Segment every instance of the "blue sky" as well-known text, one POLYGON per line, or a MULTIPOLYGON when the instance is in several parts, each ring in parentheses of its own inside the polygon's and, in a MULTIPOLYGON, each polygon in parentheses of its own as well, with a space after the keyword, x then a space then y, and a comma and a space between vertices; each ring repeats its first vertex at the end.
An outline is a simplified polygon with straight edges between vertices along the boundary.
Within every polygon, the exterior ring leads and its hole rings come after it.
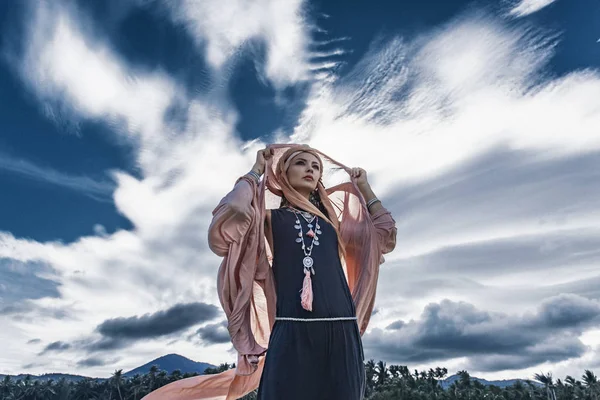
POLYGON ((214 288, 218 259, 207 249, 206 232, 212 208, 251 165, 256 149, 275 140, 309 143, 347 164, 366 168, 376 192, 398 220, 398 247, 384 265, 371 329, 364 337, 366 356, 414 367, 448 366, 491 378, 524 377, 543 370, 562 375, 600 366, 599 215, 597 210, 600 140, 600 5, 593 0, 405 1, 275 1, 111 0, 102 2, 33 0, 0 4, 0 127, 0 325, 0 340, 11 348, 0 360, 0 373, 76 372, 105 377, 117 367, 128 370, 159 356, 173 352, 204 362, 234 361, 214 288))

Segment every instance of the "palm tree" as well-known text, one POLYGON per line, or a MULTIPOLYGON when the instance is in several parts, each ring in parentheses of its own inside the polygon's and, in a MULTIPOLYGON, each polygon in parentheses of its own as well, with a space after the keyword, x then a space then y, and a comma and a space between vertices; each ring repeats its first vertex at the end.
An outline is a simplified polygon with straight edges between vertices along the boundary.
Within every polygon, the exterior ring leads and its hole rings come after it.
POLYGON ((387 383, 388 377, 388 370, 385 362, 383 361, 379 361, 376 366, 376 376, 377 384, 381 386, 387 383))
POLYGON ((71 395, 71 387, 65 378, 63 377, 57 382, 56 387, 56 398, 62 400, 69 400, 72 398, 71 395))
POLYGON ((547 399, 550 400, 556 400, 552 375, 551 373, 543 374, 544 373, 538 374, 537 373, 534 375, 534 379, 539 382, 543 384, 544 384, 546 391, 547 399))
POLYGON ((373 359, 369 359, 365 364, 366 384, 366 389, 367 395, 371 394, 374 388, 374 386, 375 380, 374 380, 376 373, 376 365, 373 359))
POLYGON ((466 370, 462 370, 457 373, 459 377, 459 385, 463 388, 467 388, 471 386, 471 380, 470 375, 466 370))
POLYGON ((75 384, 75 393, 74 400, 87 400, 91 399, 95 391, 93 387, 93 381, 90 379, 83 379, 75 384))
POLYGON ((11 377, 7 375, 4 378, 0 384, 0 395, 2 395, 1 399, 2 398, 3 398, 13 391, 13 387, 11 379, 11 377))
POLYGON ((159 370, 157 365, 153 365, 149 370, 149 373, 147 374, 148 378, 148 386, 150 391, 153 391, 159 387, 156 384, 156 375, 159 370))
POLYGON ((139 394, 142 393, 146 393, 147 387, 144 377, 139 375, 140 374, 137 374, 132 377, 131 377, 129 381, 130 387, 133 392, 133 400, 138 400, 138 397, 143 397, 139 394))
POLYGON ((44 399, 43 400, 51 398, 56 395, 56 390, 55 392, 53 385, 54 387, 53 380, 51 379, 42 384, 39 391, 40 393, 40 399, 44 399))
POLYGON ((161 387, 168 383, 168 376, 166 371, 165 370, 161 370, 157 375, 157 383, 158 387, 161 387))
POLYGON ((123 381, 122 373, 122 369, 118 369, 120 370, 116 370, 111 378, 112 384, 117 390, 119 397, 120 400, 124 400, 123 399, 121 392, 121 388, 123 381))
POLYGON ((392 378, 395 378, 400 377, 400 367, 397 365, 390 365, 390 368, 389 366, 388 370, 392 378))
POLYGON ((589 370, 585 370, 583 377, 582 375, 582 380, 590 399, 594 400, 598 400, 600 386, 597 377, 593 372, 589 370))
POLYGON ((522 381, 518 380, 507 390, 509 390, 511 394, 511 398, 520 399, 524 398, 527 389, 526 388, 522 381))
POLYGON ((182 378, 182 373, 180 369, 176 369, 172 371, 169 378, 170 381, 176 381, 182 378))

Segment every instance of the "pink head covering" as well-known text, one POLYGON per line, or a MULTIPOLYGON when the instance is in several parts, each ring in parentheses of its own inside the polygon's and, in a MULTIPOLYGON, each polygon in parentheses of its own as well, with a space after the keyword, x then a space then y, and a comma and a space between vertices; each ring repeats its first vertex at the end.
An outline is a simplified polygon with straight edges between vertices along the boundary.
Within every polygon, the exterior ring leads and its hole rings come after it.
POLYGON ((321 178, 317 183, 317 191, 322 204, 327 212, 327 216, 318 208, 293 188, 288 179, 287 175, 287 171, 293 159, 297 156, 303 153, 307 153, 311 154, 317 158, 320 164, 321 177, 328 172, 324 170, 322 157, 327 157, 315 149, 311 148, 307 145, 297 145, 295 146, 285 145, 281 148, 280 145, 272 145, 268 147, 274 150, 275 155, 266 169, 265 183, 268 190, 272 193, 278 196, 283 196, 291 205, 309 212, 318 216, 329 223, 333 226, 338 237, 339 251, 341 258, 345 254, 343 241, 340 235, 339 228, 339 221, 321 178), (286 149, 283 153, 281 149, 286 149))
MULTIPOLYGON (((266 181, 266 185, 269 190, 274 193, 284 197, 293 206, 311 212, 332 225, 338 238, 339 257, 343 261, 345 254, 343 239, 340 234, 338 220, 321 179, 317 182, 317 191, 322 204, 326 212, 327 216, 317 207, 298 192, 290 183, 287 174, 288 169, 294 158, 301 154, 308 153, 316 157, 320 165, 319 172, 324 173, 323 162, 318 151, 307 146, 298 147, 294 146, 287 149, 279 158, 276 165, 274 175, 267 174, 266 181)), ((305 275, 300 296, 302 308, 312 312, 313 294, 311 273, 310 269, 305 268, 304 273, 305 275)), ((272 170, 273 162, 267 170, 272 170)), ((276 150, 272 146, 271 149, 276 150)))

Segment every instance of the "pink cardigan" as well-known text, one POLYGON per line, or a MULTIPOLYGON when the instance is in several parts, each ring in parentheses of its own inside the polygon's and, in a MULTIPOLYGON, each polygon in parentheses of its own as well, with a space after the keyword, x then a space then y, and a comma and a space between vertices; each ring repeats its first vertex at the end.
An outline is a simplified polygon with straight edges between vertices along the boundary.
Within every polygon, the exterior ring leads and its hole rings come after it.
MULTIPOLYGON (((225 196, 214 210, 208 238, 211 250, 223 258, 218 274, 218 288, 219 298, 228 320, 228 328, 233 345, 238 353, 237 367, 222 374, 197 376, 173 382, 147 395, 143 400, 231 400, 240 398, 258 387, 275 314, 276 296, 273 276, 268 255, 268 245, 264 234, 265 202, 265 180, 258 184, 252 179, 245 176, 238 179, 232 191, 225 196)), ((339 212, 340 232, 347 253, 343 262, 348 282, 356 307, 357 317, 361 335, 365 332, 373 309, 380 264, 384 262, 383 255, 395 249, 397 229, 391 214, 384 208, 371 215, 366 208, 365 202, 355 183, 351 181, 327 189, 330 199, 339 212)))

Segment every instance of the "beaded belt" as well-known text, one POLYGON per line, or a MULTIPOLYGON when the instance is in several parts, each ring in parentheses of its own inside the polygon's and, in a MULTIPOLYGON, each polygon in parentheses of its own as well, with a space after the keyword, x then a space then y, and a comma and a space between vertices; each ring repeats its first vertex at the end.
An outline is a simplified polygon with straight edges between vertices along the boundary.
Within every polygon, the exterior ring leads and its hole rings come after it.
POLYGON ((308 322, 329 321, 338 321, 353 320, 357 320, 357 317, 343 317, 321 318, 304 318, 282 317, 277 317, 274 319, 278 320, 291 321, 308 322))

